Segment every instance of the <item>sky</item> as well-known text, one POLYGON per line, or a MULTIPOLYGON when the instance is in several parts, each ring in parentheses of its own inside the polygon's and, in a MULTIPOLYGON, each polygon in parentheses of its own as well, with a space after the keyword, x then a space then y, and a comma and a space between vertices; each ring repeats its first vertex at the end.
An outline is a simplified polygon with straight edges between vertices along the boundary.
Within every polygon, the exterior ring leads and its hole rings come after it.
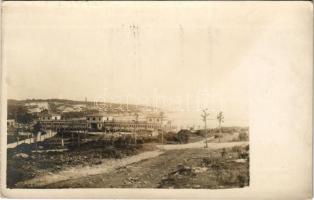
POLYGON ((190 113, 187 118, 192 122, 197 119, 199 124, 200 109, 207 108, 214 119, 219 110, 225 112, 225 121, 231 125, 248 125, 248 69, 253 63, 245 62, 246 56, 254 44, 254 40, 259 33, 258 28, 254 28, 249 16, 249 12, 236 6, 217 7, 214 3, 210 5, 205 3, 191 4, 181 4, 166 6, 157 3, 153 5, 142 3, 125 5, 120 3, 96 4, 87 4, 83 7, 69 3, 64 6, 58 3, 42 4, 30 4, 24 3, 4 7, 4 64, 7 74, 6 78, 8 98, 15 99, 38 98, 60 98, 78 100, 102 101, 154 105, 173 112, 190 113))

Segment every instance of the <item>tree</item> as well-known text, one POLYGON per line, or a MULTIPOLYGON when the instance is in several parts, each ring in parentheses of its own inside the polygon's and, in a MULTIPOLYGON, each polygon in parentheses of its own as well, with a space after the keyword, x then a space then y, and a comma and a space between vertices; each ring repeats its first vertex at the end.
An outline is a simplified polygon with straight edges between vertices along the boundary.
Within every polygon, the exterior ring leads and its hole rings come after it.
POLYGON ((137 113, 135 113, 134 116, 135 116, 135 120, 132 121, 135 122, 134 131, 134 139, 136 145, 137 143, 137 131, 136 133, 137 129, 138 123, 139 114, 137 113))
POLYGON ((17 141, 17 146, 19 142, 19 133, 20 129, 18 128, 14 130, 14 137, 15 137, 17 141))
POLYGON ((161 111, 160 113, 161 121, 161 133, 162 137, 161 135, 162 145, 164 143, 163 139, 164 140, 163 128, 162 125, 164 116, 164 112, 161 111))
POLYGON ((33 131, 36 136, 39 132, 42 132, 43 128, 42 129, 42 125, 38 120, 37 122, 33 127, 33 131))
POLYGON ((29 113, 28 112, 27 108, 22 105, 17 105, 13 104, 15 105, 8 105, 8 119, 15 119, 16 121, 16 122, 25 124, 29 123, 33 121, 35 117, 33 114, 29 113))
POLYGON ((177 134, 178 141, 181 143, 179 144, 184 143, 188 143, 191 133, 192 135, 191 131, 182 129, 183 130, 180 130, 177 134))
POLYGON ((224 118, 223 113, 224 112, 220 111, 217 116, 217 118, 219 125, 219 141, 220 143, 221 131, 221 123, 225 122, 224 121, 224 118))
POLYGON ((209 113, 207 113, 207 109, 202 110, 203 114, 201 115, 203 122, 204 120, 205 135, 206 148, 208 148, 207 133, 207 118, 209 115, 209 113))
POLYGON ((36 138, 35 140, 36 142, 36 152, 38 148, 38 145, 37 136, 39 132, 42 132, 43 128, 42 129, 42 125, 38 120, 37 122, 33 127, 33 132, 36 138))

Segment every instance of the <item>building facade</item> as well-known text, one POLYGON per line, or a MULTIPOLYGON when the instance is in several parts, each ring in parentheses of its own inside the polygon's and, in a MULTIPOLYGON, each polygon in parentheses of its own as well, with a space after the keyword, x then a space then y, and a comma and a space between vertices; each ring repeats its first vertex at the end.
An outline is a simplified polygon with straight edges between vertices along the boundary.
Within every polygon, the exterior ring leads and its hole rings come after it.
POLYGON ((40 121, 41 124, 43 129, 46 130, 53 130, 57 131, 58 130, 87 130, 87 124, 85 119, 73 119, 69 120, 44 120, 40 121))
POLYGON ((97 131, 114 132, 118 131, 123 132, 134 132, 132 131, 141 132, 145 132, 149 131, 151 132, 155 131, 159 131, 165 128, 167 129, 170 128, 168 123, 163 123, 161 116, 155 115, 138 115, 130 114, 116 115, 112 115, 104 113, 98 113, 96 114, 87 115, 85 118, 71 119, 62 119, 60 115, 54 114, 46 114, 40 117, 40 122, 42 125, 43 129, 48 130, 76 129, 85 130, 92 131, 90 132, 97 131))
POLYGON ((57 120, 61 120, 61 115, 58 114, 46 113, 44 115, 43 113, 40 117, 40 120, 43 121, 57 120))
POLYGON ((99 114, 89 115, 86 117, 88 129, 92 131, 101 131, 99 130, 108 131, 125 131, 130 132, 135 130, 137 131, 148 130, 150 131, 162 129, 162 118, 157 116, 149 115, 148 116, 129 114, 111 115, 104 113, 103 114, 99 114))

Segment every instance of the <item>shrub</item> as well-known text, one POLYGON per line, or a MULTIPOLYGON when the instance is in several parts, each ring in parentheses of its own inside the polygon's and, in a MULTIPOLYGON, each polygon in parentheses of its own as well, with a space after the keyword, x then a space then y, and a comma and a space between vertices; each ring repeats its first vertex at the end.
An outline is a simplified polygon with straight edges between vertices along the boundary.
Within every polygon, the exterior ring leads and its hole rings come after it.
POLYGON ((223 157, 225 157, 227 153, 225 148, 223 148, 221 152, 221 157, 225 158, 223 157))
POLYGON ((243 175, 238 175, 237 180, 238 178, 239 185, 240 187, 244 187, 246 184, 246 177, 243 175))
POLYGON ((188 143, 190 136, 191 132, 187 130, 181 130, 177 133, 178 141, 181 143, 188 143))
MULTIPOLYGON (((195 133, 195 135, 205 137, 206 133, 205 135, 205 130, 201 129, 203 130, 197 130, 195 133)), ((209 130, 207 130, 208 136, 210 135, 211 131, 209 130)))
MULTIPOLYGON (((167 133, 166 133, 163 135, 164 139, 163 137, 164 142, 173 142, 177 143, 178 141, 177 134, 173 132, 169 132, 167 133)), ((159 134, 159 141, 161 141, 161 134, 159 134)))
POLYGON ((248 139, 248 134, 245 132, 241 132, 238 137, 238 140, 241 141, 247 141, 248 139))
POLYGON ((240 146, 234 146, 230 149, 234 152, 235 152, 239 153, 242 152, 242 147, 240 146))
POLYGON ((134 138, 132 136, 128 135, 124 136, 126 137, 120 137, 116 140, 114 142, 114 146, 121 147, 127 146, 134 143, 134 138))
POLYGON ((249 158, 249 154, 246 152, 243 152, 239 153, 239 158, 244 159, 245 159, 249 158))

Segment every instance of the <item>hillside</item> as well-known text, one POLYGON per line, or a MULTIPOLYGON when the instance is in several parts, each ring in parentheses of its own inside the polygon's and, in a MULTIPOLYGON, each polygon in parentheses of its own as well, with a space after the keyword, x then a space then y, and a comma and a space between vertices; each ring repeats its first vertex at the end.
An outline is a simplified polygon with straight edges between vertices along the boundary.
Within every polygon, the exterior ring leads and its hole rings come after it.
POLYGON ((88 114, 98 112, 117 113, 148 112, 154 111, 153 107, 138 105, 113 103, 103 102, 79 101, 63 99, 34 99, 20 100, 8 99, 8 119, 15 119, 21 123, 28 123, 37 118, 39 113, 47 109, 49 112, 61 114, 65 117, 82 117, 88 114))

